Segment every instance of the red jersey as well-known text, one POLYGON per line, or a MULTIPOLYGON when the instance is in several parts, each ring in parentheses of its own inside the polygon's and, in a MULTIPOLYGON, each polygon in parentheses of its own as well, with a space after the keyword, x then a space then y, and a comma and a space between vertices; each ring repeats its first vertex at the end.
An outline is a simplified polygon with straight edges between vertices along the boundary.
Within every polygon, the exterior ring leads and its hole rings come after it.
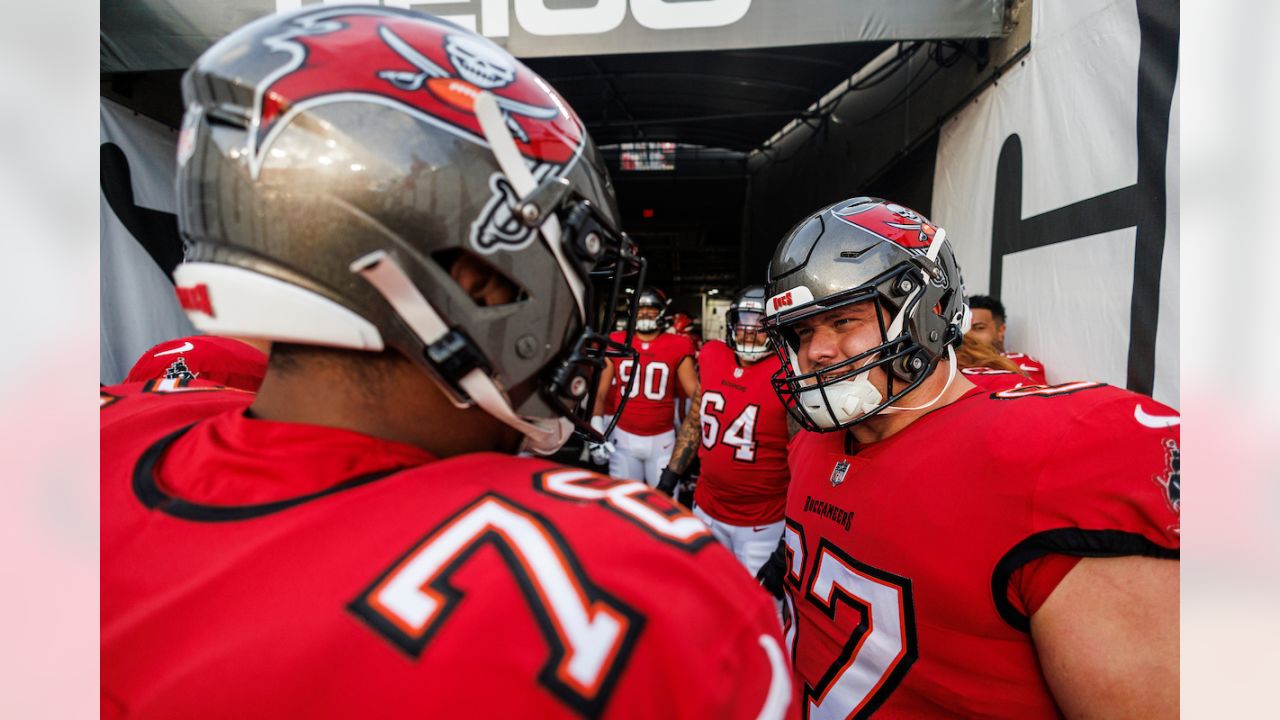
POLYGON ((1057 583, 1071 566, 1047 561, 1065 556, 1179 556, 1179 420, 1176 412, 1144 396, 1100 384, 1079 382, 1052 387, 1030 387, 994 393, 975 389, 880 442, 858 446, 847 433, 798 433, 790 447, 792 478, 783 536, 788 548, 788 635, 804 711, 808 717, 863 717, 878 709, 887 717, 934 717, 942 713, 964 717, 1032 718, 1061 716, 1041 673, 1023 607, 1036 607, 1048 593, 1034 583, 1057 583), (1038 558, 1043 559, 1033 573, 1017 573, 1038 558), (1010 590, 1029 596, 1012 603, 1010 590))
POLYGON ((960 372, 967 379, 976 386, 987 391, 997 391, 1013 389, 1027 385, 1035 384, 1026 376, 1006 370, 982 367, 960 368, 960 372))
POLYGON ((740 367, 732 349, 723 341, 710 341, 704 345, 698 356, 698 370, 702 395, 699 409, 702 435, 699 457, 701 470, 694 498, 696 504, 714 519, 735 526, 760 525, 780 521, 784 515, 789 475, 786 448, 789 438, 785 409, 772 389, 771 376, 781 367, 778 358, 771 353, 756 363, 740 367))
POLYGON ((647 486, 532 459, 482 453, 435 461, 421 449, 334 428, 251 419, 245 413, 251 394, 170 383, 171 393, 141 392, 137 384, 104 389, 101 438, 101 682, 104 717, 168 718, 297 717, 754 717, 768 706, 771 717, 785 713, 792 694, 773 603, 699 522, 647 486))
POLYGON ((1017 364, 1020 370, 1027 375, 1030 380, 1029 384, 1038 385, 1046 385, 1048 382, 1046 378, 1046 371, 1043 363, 1032 357, 1022 353, 1007 352, 1002 355, 1017 364))
POLYGON ((261 384, 267 368, 268 356, 247 343, 231 338, 204 335, 185 337, 160 343, 143 354, 130 371, 125 382, 130 383, 166 378, 184 380, 198 379, 254 392, 261 384))
MULTIPOLYGON (((639 352, 638 368, 632 368, 633 360, 615 362, 614 381, 610 390, 615 407, 634 370, 635 379, 617 427, 635 435, 650 436, 674 430, 675 400, 679 383, 676 371, 683 360, 695 354, 692 342, 687 336, 670 333, 660 333, 652 340, 642 340, 638 335, 633 338, 632 346, 639 352)), ((611 334, 611 340, 620 341, 625 338, 625 332, 618 331, 611 334)))

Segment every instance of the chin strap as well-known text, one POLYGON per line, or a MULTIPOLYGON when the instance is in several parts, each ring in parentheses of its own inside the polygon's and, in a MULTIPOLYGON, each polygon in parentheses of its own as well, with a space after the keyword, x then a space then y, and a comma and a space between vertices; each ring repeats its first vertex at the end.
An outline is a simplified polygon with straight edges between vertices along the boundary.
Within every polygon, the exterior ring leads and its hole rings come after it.
MULTIPOLYGON (((380 250, 361 257, 350 265, 351 272, 359 274, 382 295, 415 335, 426 345, 430 346, 445 336, 449 329, 443 320, 391 256, 380 250)), ((573 425, 566 419, 527 419, 516 414, 506 395, 482 369, 474 368, 458 381, 459 388, 469 396, 474 404, 492 416, 525 435, 528 448, 536 453, 546 455, 556 452, 569 439, 573 425)), ((457 408, 465 408, 470 405, 457 398, 451 389, 446 388, 446 395, 457 408)))
MULTIPOLYGON (((537 188, 537 184, 517 146, 495 97, 490 93, 484 90, 474 102, 475 115, 488 142, 498 164, 521 201, 537 188)), ((537 230, 555 257, 575 299, 581 319, 586 319, 585 286, 572 265, 565 256, 562 245, 562 233, 558 218, 551 208, 543 208, 544 217, 537 230)))

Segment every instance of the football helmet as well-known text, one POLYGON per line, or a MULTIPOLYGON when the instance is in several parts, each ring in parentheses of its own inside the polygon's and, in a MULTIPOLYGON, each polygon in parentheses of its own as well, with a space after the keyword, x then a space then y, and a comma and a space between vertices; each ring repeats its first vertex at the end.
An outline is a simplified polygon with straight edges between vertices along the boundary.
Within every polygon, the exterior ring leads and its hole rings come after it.
POLYGON ((624 283, 643 284, 643 261, 618 227, 618 211, 604 163, 577 116, 549 85, 497 45, 465 28, 421 13, 381 6, 312 6, 254 21, 215 44, 197 60, 181 81, 186 111, 178 145, 179 226, 191 252, 174 274, 180 299, 196 327, 210 333, 373 351, 394 348, 427 371, 459 408, 476 405, 525 434, 532 450, 552 453, 574 428, 595 439, 588 420, 605 357, 635 357, 628 343, 606 338, 624 283), (465 255, 511 287, 514 301, 485 306, 451 278, 450 268, 465 255))
POLYGON ((676 333, 687 334, 692 332, 693 320, 687 313, 677 312, 671 317, 670 330, 676 333))
POLYGON ((668 320, 666 313, 670 302, 665 293, 654 287, 646 287, 638 294, 637 308, 653 307, 658 309, 658 314, 656 318, 641 318, 637 317, 635 327, 638 332, 646 333, 659 332, 666 328, 668 320))
MULTIPOLYGON (((903 408, 892 405, 922 383, 942 359, 952 355, 967 328, 969 316, 961 274, 944 230, 912 210, 878 198, 856 197, 824 208, 799 222, 780 244, 769 266, 765 325, 784 367, 774 376, 773 387, 793 417, 809 431, 830 431, 850 427, 878 413, 925 408, 939 398, 916 408, 903 408), (794 328, 797 322, 840 307, 866 301, 878 303, 881 344, 833 365, 802 374, 798 361, 799 340, 794 328), (873 368, 884 368, 887 378, 886 398, 867 378, 873 368)), ((954 378, 955 362, 951 361, 948 383, 954 378)))
POLYGON ((763 326, 765 311, 766 290, 764 285, 753 285, 744 288, 737 293, 726 312, 726 342, 741 361, 751 363, 762 359, 769 351, 769 338, 763 326), (739 329, 744 333, 743 341, 739 342, 737 336, 739 329))

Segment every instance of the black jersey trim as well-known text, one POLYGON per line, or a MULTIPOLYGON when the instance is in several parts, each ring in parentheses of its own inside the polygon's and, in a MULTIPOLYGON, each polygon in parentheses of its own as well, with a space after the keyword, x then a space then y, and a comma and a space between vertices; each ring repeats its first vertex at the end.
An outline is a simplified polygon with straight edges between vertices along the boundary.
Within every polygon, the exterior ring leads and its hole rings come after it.
POLYGON ((234 506, 216 506, 193 503, 171 495, 161 489, 155 479, 155 472, 160 459, 172 444, 192 428, 194 424, 182 428, 162 438, 147 449, 142 455, 135 466, 132 481, 133 491, 140 502, 149 509, 156 510, 181 519, 204 522, 222 522, 252 519, 268 515, 341 491, 357 487, 382 478, 405 468, 395 468, 354 477, 321 491, 285 500, 270 503, 234 506))
POLYGON ((1014 629, 1024 632, 1030 632, 1030 618, 1014 608, 1007 596, 1007 587, 1013 573, 1019 568, 1032 561, 1050 554, 1059 554, 1083 557, 1104 557, 1143 556, 1164 559, 1179 559, 1180 551, 1158 545, 1140 534, 1114 530, 1085 530, 1078 528, 1059 528, 1038 533, 1025 538, 1006 553, 997 564, 992 576, 992 595, 999 614, 1014 629))

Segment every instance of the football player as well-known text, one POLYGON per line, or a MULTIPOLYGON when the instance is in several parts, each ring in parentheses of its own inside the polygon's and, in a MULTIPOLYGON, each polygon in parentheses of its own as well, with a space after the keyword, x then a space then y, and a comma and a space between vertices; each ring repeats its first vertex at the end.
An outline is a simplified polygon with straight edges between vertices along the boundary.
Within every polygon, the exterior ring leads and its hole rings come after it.
POLYGON ((196 381, 170 380, 109 387, 102 399, 101 687, 104 716, 144 718, 561 717, 778 717, 787 713, 791 687, 772 605, 699 521, 647 486, 511 454, 522 444, 532 453, 553 453, 573 428, 588 432, 590 394, 606 357, 626 358, 630 349, 606 340, 612 277, 638 278, 639 263, 616 227, 617 210, 604 168, 580 121, 546 83, 493 43, 452 23, 385 6, 316 6, 260 19, 213 45, 183 77, 186 112, 178 152, 178 222, 193 251, 175 274, 190 316, 202 331, 272 340, 268 371, 257 396, 196 381))
POLYGON ((1015 364, 1019 372, 1027 376, 1030 384, 1042 385, 1047 383, 1045 367, 1042 362, 1026 354, 1006 351, 1004 343, 1005 334, 1007 329, 1005 308, 999 299, 981 294, 969 297, 972 316, 971 327, 966 334, 993 346, 1006 358, 1015 364))
POLYGON ((667 331, 672 333, 684 335, 688 336, 694 345, 695 349, 700 349, 702 344, 702 338, 695 326, 694 321, 687 313, 681 312, 677 312, 672 317, 671 324, 667 331))
POLYGON ((980 339, 972 331, 964 335, 961 343, 955 350, 956 363, 960 373, 977 387, 995 391, 1013 389, 1034 383, 1021 371, 1016 363, 1003 355, 992 345, 980 339))
POLYGON ((766 324, 785 371, 776 386, 785 405, 803 427, 788 449, 791 475, 782 548, 761 571, 763 581, 784 585, 797 687, 807 717, 863 717, 877 711, 888 717, 1176 717, 1178 710, 1179 415, 1147 397, 1090 381, 996 392, 978 390, 956 371, 953 349, 965 331, 967 311, 960 271, 943 230, 904 206, 861 196, 834 204, 804 219, 782 241, 770 265, 766 324))
MULTIPOLYGON (((658 288, 646 287, 638 295, 634 337, 631 344, 638 354, 638 360, 623 359, 610 363, 601 380, 600 393, 609 392, 616 398, 627 398, 626 408, 616 412, 608 474, 618 478, 643 480, 651 486, 656 486, 671 457, 675 441, 675 417, 678 394, 691 399, 697 382, 694 342, 686 335, 664 332, 669 299, 658 288)), ((626 342, 622 332, 614 332, 609 338, 615 342, 626 342)), ((604 424, 601 416, 592 421, 598 429, 604 424)))
POLYGON ((657 489, 672 495, 696 455, 701 469, 694 495, 693 512, 711 528, 713 533, 754 575, 778 545, 782 531, 789 473, 785 454, 789 436, 786 412, 772 389, 771 380, 781 365, 768 347, 768 338, 762 324, 765 310, 765 287, 759 284, 742 289, 726 311, 726 340, 706 342, 698 355, 698 382, 693 394, 692 410, 682 425, 671 459, 664 471, 657 489))

